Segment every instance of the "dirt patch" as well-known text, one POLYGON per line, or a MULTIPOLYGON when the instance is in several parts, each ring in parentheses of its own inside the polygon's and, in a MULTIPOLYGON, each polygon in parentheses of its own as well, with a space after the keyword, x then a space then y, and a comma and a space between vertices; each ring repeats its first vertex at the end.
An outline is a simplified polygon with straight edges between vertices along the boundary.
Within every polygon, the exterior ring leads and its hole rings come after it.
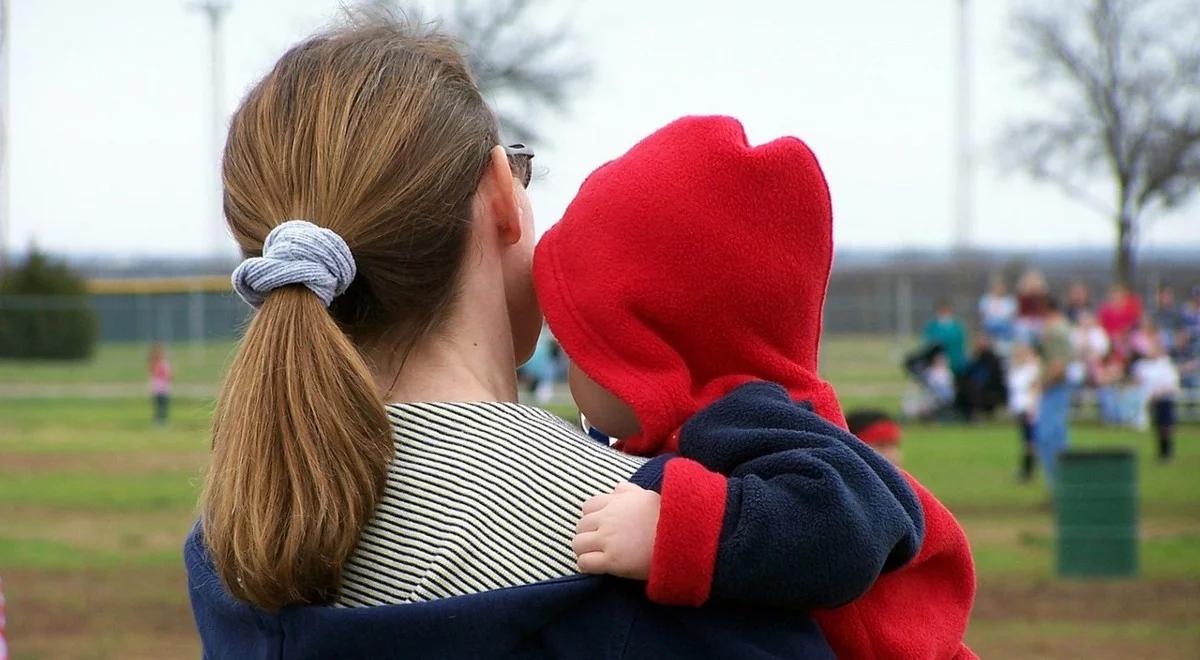
POLYGON ((14 508, 5 512, 6 534, 12 538, 33 540, 46 539, 85 550, 112 553, 141 552, 180 549, 193 522, 193 516, 183 515, 176 511, 152 512, 95 512, 55 511, 50 515, 43 509, 27 509, 14 508))
MULTIPOLYGON (((1200 658, 1200 581, 1110 582, 1045 582, 993 579, 982 582, 967 642, 983 658, 1084 658, 1103 660, 1152 657, 1164 660, 1200 658)), ((186 580, 181 568, 57 572, 49 571, 14 571, 3 574, 9 603, 9 633, 14 657, 175 658, 199 656, 199 647, 187 601, 186 580)))
POLYGON ((1086 658, 1090 660, 1126 660, 1140 658, 1153 658, 1157 660, 1194 660, 1200 656, 1200 636, 1163 635, 1159 638, 1098 636, 1088 631, 1069 632, 1065 634, 1050 636, 1039 634, 1033 636, 1017 631, 1013 631, 1002 638, 978 642, 968 635, 968 642, 973 650, 982 658, 999 658, 1015 660, 1034 660, 1086 658))
MULTIPOLYGON (((1022 544, 1024 539, 1031 536, 1049 540, 1053 538, 1055 531, 1053 522, 1048 519, 1032 519, 1028 517, 975 517, 961 521, 969 539, 973 544, 977 543, 1018 547, 1022 544)), ((1175 538, 1180 536, 1200 534, 1200 521, 1190 518, 1181 516, 1172 518, 1159 518, 1141 521, 1138 530, 1139 536, 1142 540, 1175 538)))
POLYGON ((166 569, 52 572, 42 571, 6 571, 3 577, 7 603, 9 644, 14 657, 109 657, 134 658, 199 657, 199 645, 187 600, 186 578, 181 567, 166 569))
POLYGON ((11 473, 46 472, 54 471, 69 472, 86 472, 91 474, 120 475, 143 474, 147 472, 169 471, 194 468, 198 470, 208 462, 209 451, 194 451, 138 451, 102 452, 90 454, 76 453, 59 453, 3 452, 3 471, 11 473))
POLYGON ((1126 622, 1137 620, 1161 623, 1200 624, 1200 581, 1128 581, 1124 580, 1094 581, 1027 581, 990 579, 980 582, 972 618, 1033 622, 1055 621, 1126 622))

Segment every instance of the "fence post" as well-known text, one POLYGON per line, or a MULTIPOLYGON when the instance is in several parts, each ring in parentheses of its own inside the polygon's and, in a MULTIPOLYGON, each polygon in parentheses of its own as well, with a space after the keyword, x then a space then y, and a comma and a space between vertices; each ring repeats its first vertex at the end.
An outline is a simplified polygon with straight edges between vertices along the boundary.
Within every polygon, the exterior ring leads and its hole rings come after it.
POLYGON ((911 339, 913 332, 912 287, 911 275, 900 275, 896 280, 896 290, 895 294, 897 315, 896 322, 897 342, 904 345, 911 339))
POLYGON ((193 358, 198 361, 203 359, 203 351, 205 311, 205 294, 194 284, 189 294, 189 308, 188 306, 190 348, 193 358))
POLYGON ((148 291, 145 290, 135 293, 136 313, 143 337, 145 343, 149 344, 155 341, 153 311, 150 299, 151 294, 148 291))
POLYGON ((173 343, 174 339, 174 329, 171 320, 171 309, 167 304, 167 300, 160 298, 160 304, 154 307, 154 314, 156 329, 156 337, 157 341, 167 344, 173 343))

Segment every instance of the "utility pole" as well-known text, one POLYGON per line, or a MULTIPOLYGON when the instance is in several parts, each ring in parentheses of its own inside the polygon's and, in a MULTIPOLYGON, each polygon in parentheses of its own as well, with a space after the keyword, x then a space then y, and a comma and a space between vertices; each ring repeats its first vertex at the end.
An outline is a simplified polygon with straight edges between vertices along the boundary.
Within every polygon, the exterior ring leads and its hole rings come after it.
POLYGON ((973 206, 973 166, 971 136, 971 69, 970 0, 958 0, 956 82, 956 137, 954 165, 954 234, 953 238, 955 250, 962 252, 969 248, 971 237, 973 206))
POLYGON ((211 149, 207 160, 210 174, 208 219, 209 225, 210 253, 215 257, 224 257, 230 254, 230 240, 224 226, 222 202, 222 187, 219 167, 225 136, 225 126, 223 94, 224 74, 222 23, 225 14, 230 8, 230 0, 198 0, 189 6, 201 12, 207 17, 210 40, 210 111, 211 149))
POLYGON ((9 232, 11 208, 10 181, 10 172, 11 168, 9 136, 10 114, 9 90, 10 86, 9 67, 10 39, 10 26, 8 0, 0 0, 0 274, 3 274, 9 265, 9 232))

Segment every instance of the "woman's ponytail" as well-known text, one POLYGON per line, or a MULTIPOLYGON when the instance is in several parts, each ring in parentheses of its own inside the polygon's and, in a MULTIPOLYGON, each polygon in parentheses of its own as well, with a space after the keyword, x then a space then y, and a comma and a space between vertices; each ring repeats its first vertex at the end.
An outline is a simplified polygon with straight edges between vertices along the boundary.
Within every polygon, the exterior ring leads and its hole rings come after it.
POLYGON ((375 354, 414 345, 451 314, 470 234, 473 196, 498 137, 495 122, 453 40, 423 28, 377 20, 359 23, 311 38, 291 49, 249 93, 233 117, 223 159, 224 211, 231 230, 247 259, 234 275, 236 292, 259 309, 249 326, 222 389, 215 413, 212 462, 202 501, 204 536, 217 572, 233 595, 270 610, 293 603, 325 603, 336 597, 341 571, 378 503, 393 450, 383 399, 358 347, 375 354))
POLYGON ((268 610, 293 603, 324 603, 335 597, 341 569, 377 503, 392 450, 388 420, 372 378, 360 354, 330 316, 321 300, 306 288, 296 285, 276 289, 266 299, 250 324, 225 381, 214 416, 213 458, 205 489, 203 511, 205 537, 219 575, 233 595, 268 610))

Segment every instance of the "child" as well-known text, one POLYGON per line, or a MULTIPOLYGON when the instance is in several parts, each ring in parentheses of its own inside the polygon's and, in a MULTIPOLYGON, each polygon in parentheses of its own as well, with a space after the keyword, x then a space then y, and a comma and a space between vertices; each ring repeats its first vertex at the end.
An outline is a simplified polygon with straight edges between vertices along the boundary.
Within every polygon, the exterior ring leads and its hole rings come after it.
POLYGON ((936 398, 939 409, 943 409, 951 405, 955 398, 955 387, 954 374, 950 367, 950 363, 945 353, 937 353, 924 375, 926 383, 936 398))
POLYGON ((1151 419, 1158 442, 1158 459, 1164 463, 1169 462, 1173 455, 1173 434, 1175 422, 1175 401, 1180 391, 1180 373, 1164 349, 1161 336, 1154 336, 1148 340, 1146 347, 1147 356, 1139 361, 1133 367, 1135 379, 1142 389, 1150 408, 1151 419))
POLYGON ((154 343, 151 348, 148 363, 148 368, 153 409, 153 418, 156 425, 163 426, 167 423, 169 404, 171 380, 171 368, 166 356, 164 346, 160 343, 154 343))
MULTIPOLYGON (((837 496, 851 479, 889 474, 886 462, 848 434, 834 390, 816 374, 823 304, 832 256, 830 199, 824 177, 811 151, 797 139, 785 138, 751 148, 738 121, 721 117, 687 117, 665 127, 590 175, 558 224, 545 234, 534 256, 534 281, 548 323, 572 362, 567 379, 582 413, 627 452, 644 456, 696 452, 703 441, 725 438, 730 449, 698 461, 676 458, 665 461, 660 496, 626 485, 585 505, 575 546, 582 570, 647 578, 648 597, 667 604, 698 605, 711 596, 774 605, 806 606, 790 589, 791 576, 824 574, 836 581, 830 562, 869 550, 844 541, 863 513, 837 496), (758 463, 758 474, 721 474, 739 461, 755 466, 737 447, 790 446, 809 441, 813 448, 791 454, 792 463, 758 463), (793 482, 812 489, 803 506, 755 507, 754 492, 793 482), (822 464, 822 459, 850 449, 862 460, 856 467, 822 464)), ((866 596, 836 609, 820 609, 813 613, 838 657, 974 657, 962 642, 974 591, 974 575, 966 540, 954 517, 910 476, 924 516, 924 538, 918 554, 904 566, 891 559, 866 596)))
POLYGON ((848 429, 851 433, 890 461, 893 465, 900 466, 902 462, 902 456, 900 447, 901 431, 899 424, 883 411, 870 409, 851 411, 846 417, 848 429))
POLYGON ((1029 482, 1033 476, 1034 460, 1033 430, 1036 417, 1036 409, 1039 398, 1040 366, 1038 355, 1028 344, 1020 343, 1014 347, 1010 366, 1007 377, 1010 411, 1018 423, 1022 442, 1022 456, 1019 474, 1019 481, 1029 482))

